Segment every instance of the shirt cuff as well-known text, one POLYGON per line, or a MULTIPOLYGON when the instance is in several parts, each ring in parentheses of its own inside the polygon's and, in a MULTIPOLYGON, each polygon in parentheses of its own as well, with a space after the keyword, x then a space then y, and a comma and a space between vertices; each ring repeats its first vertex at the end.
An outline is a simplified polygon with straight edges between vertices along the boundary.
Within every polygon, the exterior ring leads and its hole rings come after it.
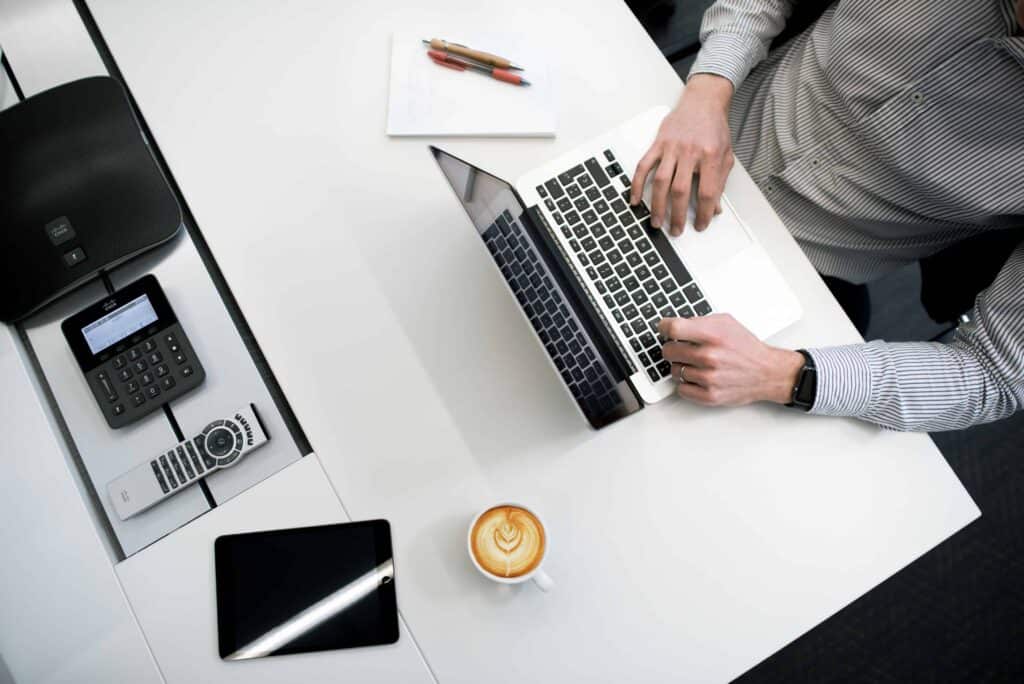
POLYGON ((714 74, 729 79, 737 90, 749 72, 768 54, 765 46, 758 37, 731 33, 713 33, 705 39, 698 55, 687 76, 687 80, 696 74, 705 73, 714 74))
POLYGON ((861 344, 807 350, 813 358, 816 370, 817 381, 816 396, 810 413, 822 415, 841 416, 859 416, 866 412, 871 400, 871 368, 869 363, 867 345, 861 344))

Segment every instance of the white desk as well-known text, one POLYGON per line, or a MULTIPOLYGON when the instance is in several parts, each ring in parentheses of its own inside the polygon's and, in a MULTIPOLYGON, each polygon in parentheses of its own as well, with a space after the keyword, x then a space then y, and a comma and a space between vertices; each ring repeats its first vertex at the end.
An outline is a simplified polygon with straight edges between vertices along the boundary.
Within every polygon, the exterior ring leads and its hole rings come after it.
MULTIPOLYGON (((554 141, 464 140, 443 145, 508 178, 649 106, 674 101, 680 82, 624 6, 616 0, 500 5, 461 0, 442 3, 228 3, 93 0, 89 4, 257 338, 351 517, 389 517, 394 528, 402 614, 433 673, 440 682, 722 680, 739 674, 858 596, 976 517, 977 510, 927 437, 886 433, 851 421, 807 418, 772 406, 714 412, 670 401, 595 434, 574 413, 425 149, 426 140, 388 140, 384 135, 389 34, 402 27, 421 26, 425 33, 457 32, 452 20, 533 31, 539 41, 587 56, 585 72, 557 59, 552 66, 560 85, 560 130, 554 141), (475 574, 464 554, 465 525, 478 508, 505 496, 525 500, 546 514, 553 540, 548 568, 559 586, 547 596, 528 587, 502 592, 475 574)), ((734 170, 727 190, 800 294, 806 318, 775 341, 792 346, 852 341, 857 336, 743 169, 734 170)), ((195 606, 169 603, 149 617, 187 630, 198 627, 195 606)), ((208 554, 207 539, 195 539, 194 553, 208 554)))

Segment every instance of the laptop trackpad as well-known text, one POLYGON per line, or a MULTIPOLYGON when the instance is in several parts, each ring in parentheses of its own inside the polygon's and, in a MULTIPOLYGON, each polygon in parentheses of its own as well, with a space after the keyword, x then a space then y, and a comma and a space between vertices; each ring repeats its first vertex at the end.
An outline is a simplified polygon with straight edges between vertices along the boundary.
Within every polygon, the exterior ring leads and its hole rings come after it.
POLYGON ((681 236, 670 240, 677 252, 686 264, 699 273, 709 273, 746 249, 753 241, 746 228, 738 218, 727 200, 722 198, 723 212, 714 218, 706 230, 698 233, 693 226, 693 210, 689 213, 685 230, 681 236))

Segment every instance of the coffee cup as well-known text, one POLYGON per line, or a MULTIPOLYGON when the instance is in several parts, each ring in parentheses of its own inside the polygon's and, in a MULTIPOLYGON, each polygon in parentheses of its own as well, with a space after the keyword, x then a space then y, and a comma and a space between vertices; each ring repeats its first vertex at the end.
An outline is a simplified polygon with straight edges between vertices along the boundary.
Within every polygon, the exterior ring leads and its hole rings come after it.
POLYGON ((550 543, 550 538, 542 521, 535 511, 519 503, 507 502, 488 507, 476 515, 470 523, 467 538, 467 548, 471 560, 478 571, 490 580, 503 584, 518 584, 532 580, 543 591, 549 591, 555 583, 541 568, 550 543))

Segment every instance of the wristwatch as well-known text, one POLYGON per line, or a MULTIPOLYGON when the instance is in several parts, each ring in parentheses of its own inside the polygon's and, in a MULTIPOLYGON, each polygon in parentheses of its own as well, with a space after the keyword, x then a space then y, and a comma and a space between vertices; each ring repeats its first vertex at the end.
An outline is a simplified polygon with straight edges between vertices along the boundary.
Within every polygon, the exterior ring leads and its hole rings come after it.
POLYGON ((786 406, 799 408, 808 412, 813 406, 816 398, 817 380, 817 375, 813 357, 805 350, 799 348, 798 352, 804 357, 804 364, 800 371, 792 391, 791 400, 786 406))

